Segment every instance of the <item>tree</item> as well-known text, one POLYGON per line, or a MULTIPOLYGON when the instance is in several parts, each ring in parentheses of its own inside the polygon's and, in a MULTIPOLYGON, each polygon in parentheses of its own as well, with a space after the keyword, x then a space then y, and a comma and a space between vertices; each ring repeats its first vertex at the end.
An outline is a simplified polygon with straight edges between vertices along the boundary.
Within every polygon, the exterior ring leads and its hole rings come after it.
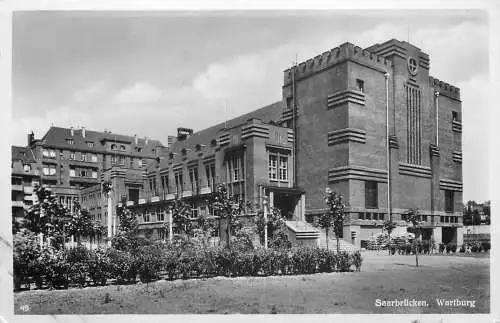
POLYGON ((320 218, 320 225, 326 229, 327 237, 327 248, 328 246, 328 229, 333 225, 337 243, 337 254, 341 253, 340 252, 340 245, 339 238, 342 234, 343 230, 343 225, 347 215, 345 211, 346 204, 342 195, 342 194, 331 190, 330 188, 327 188, 325 192, 325 197, 324 197, 327 207, 324 214, 320 218))
POLYGON ((404 220, 412 225, 415 232, 415 237, 414 241, 415 247, 416 265, 418 268, 418 255, 419 249, 418 251, 417 235, 419 232, 420 224, 419 219, 420 221, 420 216, 418 210, 416 209, 409 209, 406 213, 402 214, 402 216, 403 220, 404 220))
POLYGON ((214 223, 207 215, 203 213, 198 218, 196 222, 197 222, 197 227, 202 233, 203 234, 202 239, 203 245, 206 247, 210 238, 211 237, 212 237, 216 229, 216 227, 214 223))
POLYGON ((58 202, 53 193, 43 186, 35 186, 34 191, 36 198, 33 204, 27 212, 25 226, 28 229, 36 234, 42 234, 57 248, 64 247, 64 243, 66 239, 65 230, 70 218, 68 215, 68 211, 62 204, 58 202))
POLYGON ((74 201, 74 209, 69 219, 69 223, 67 225, 67 233, 74 236, 76 240, 77 244, 79 244, 82 236, 89 237, 94 234, 94 230, 95 224, 91 220, 90 213, 85 209, 83 209, 78 201, 74 201))
MULTIPOLYGON (((235 196, 228 194, 225 184, 218 184, 215 191, 212 194, 211 206, 214 211, 221 219, 225 219, 227 224, 226 231, 226 246, 229 247, 230 245, 231 230, 231 226, 237 224, 237 216, 243 213, 245 207, 244 206, 242 201, 235 196)), ((218 225, 221 225, 220 221, 218 225)))
POLYGON ((137 248, 139 244, 138 233, 138 224, 137 215, 127 208, 125 203, 122 203, 122 206, 118 206, 116 210, 117 215, 119 222, 117 233, 113 237, 111 243, 114 248, 120 250, 126 251, 133 250, 137 248))
MULTIPOLYGON (((190 235, 193 229, 191 219, 192 210, 191 209, 191 205, 187 204, 184 200, 176 198, 169 206, 169 208, 172 213, 172 220, 176 227, 185 234, 190 235)), ((168 226, 168 223, 164 224, 168 226)))
POLYGON ((391 235, 392 231, 396 228, 397 224, 392 221, 392 219, 387 219, 389 220, 384 221, 383 226, 383 230, 387 231, 389 240, 388 248, 389 250, 389 255, 391 255, 391 235))
MULTIPOLYGON (((283 217, 280 209, 273 207, 270 211, 267 216, 267 233, 270 247, 276 247, 285 246, 289 245, 288 236, 285 237, 286 233, 286 229, 285 218, 283 217)), ((264 242, 264 231, 266 226, 264 218, 264 214, 263 210, 258 210, 258 215, 255 219, 255 222, 259 239, 262 245, 264 242)))

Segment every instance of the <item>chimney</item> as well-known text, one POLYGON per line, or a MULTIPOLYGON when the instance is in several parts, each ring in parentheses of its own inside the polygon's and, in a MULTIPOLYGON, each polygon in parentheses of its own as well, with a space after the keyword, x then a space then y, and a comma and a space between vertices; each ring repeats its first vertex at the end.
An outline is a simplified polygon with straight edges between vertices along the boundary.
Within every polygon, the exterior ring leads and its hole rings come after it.
POLYGON ((28 134, 28 146, 31 146, 34 140, 34 135, 33 130, 32 132, 28 134))
POLYGON ((146 135, 145 140, 145 144, 148 145, 148 138, 146 135))
POLYGON ((176 140, 176 137, 174 136, 168 136, 167 143, 167 147, 169 147, 170 148, 176 140))
POLYGON ((138 145, 138 138, 137 134, 134 134, 134 139, 135 145, 138 145))
POLYGON ((184 140, 190 137, 193 133, 193 129, 187 128, 177 128, 177 140, 180 141, 184 140))
POLYGON ((74 129, 72 125, 70 128, 71 137, 72 136, 74 136, 74 129))
POLYGON ((86 132, 84 131, 86 131, 84 126, 83 128, 82 126, 82 137, 85 138, 86 132))

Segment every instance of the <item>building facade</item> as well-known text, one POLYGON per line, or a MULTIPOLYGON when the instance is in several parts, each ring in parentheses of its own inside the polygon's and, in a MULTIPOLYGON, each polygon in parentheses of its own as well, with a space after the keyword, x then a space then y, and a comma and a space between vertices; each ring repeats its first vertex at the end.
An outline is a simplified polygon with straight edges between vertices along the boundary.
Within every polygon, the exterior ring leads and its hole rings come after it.
POLYGON ((324 192, 327 187, 342 193, 348 204, 348 219, 344 224, 343 240, 359 247, 382 231, 383 221, 390 219, 397 223, 399 232, 408 230, 401 214, 412 208, 418 209, 422 223, 421 238, 438 243, 454 243, 461 245, 463 241, 461 107, 460 90, 430 75, 430 56, 410 43, 393 39, 365 49, 346 43, 284 70, 282 100, 236 118, 197 132, 189 128, 178 128, 177 136, 169 136, 166 150, 159 142, 111 134, 69 129, 53 128, 40 140, 29 139, 29 147, 34 151, 43 182, 57 188, 61 194, 78 195, 83 205, 104 222, 114 217, 104 207, 111 201, 111 213, 122 201, 137 212, 141 229, 162 239, 168 206, 175 198, 185 199, 192 207, 193 220, 202 213, 213 215, 207 200, 217 183, 224 183, 233 195, 260 206, 266 196, 271 206, 279 208, 289 221, 312 222, 324 211, 324 192), (113 189, 107 200, 103 195, 101 184, 111 182, 113 189))
POLYGON ((193 204, 193 218, 200 212, 211 212, 203 203, 203 196, 209 193, 215 182, 227 183, 230 192, 248 201, 259 203, 264 195, 269 197, 271 205, 280 208, 287 219, 311 222, 324 211, 324 190, 329 187, 342 193, 348 202, 348 220, 344 225, 343 239, 359 247, 382 230, 382 223, 390 218, 398 224, 397 230, 406 231, 407 227, 401 216, 410 208, 418 209, 422 220, 422 238, 436 243, 463 243, 462 199, 461 104, 459 89, 430 75, 430 56, 409 43, 394 39, 365 49, 346 43, 290 68, 284 72, 283 100, 263 108, 196 133, 188 129, 180 129, 178 138, 161 161, 148 169, 144 195, 139 204, 142 222, 153 228, 155 222, 165 218, 164 202, 181 195, 193 204))
MULTIPOLYGON (((21 209, 27 209, 32 198, 33 186, 38 184, 46 187, 51 190, 62 204, 73 211, 74 201, 79 201, 83 207, 90 212, 92 220, 106 224, 107 210, 107 198, 102 193, 102 184, 113 170, 118 169, 126 173, 137 173, 142 174, 148 164, 157 159, 162 153, 165 147, 157 140, 115 134, 109 131, 101 132, 87 130, 83 128, 79 129, 69 128, 51 127, 41 139, 35 139, 33 132, 28 135, 28 142, 26 147, 12 147, 12 181, 13 215, 16 219, 25 215, 21 209), (23 196, 18 192, 23 184, 23 196)), ((115 200, 124 199, 137 200, 139 195, 137 186, 130 188, 127 184, 117 195, 115 200)), ((142 185, 142 177, 139 184, 142 185)))

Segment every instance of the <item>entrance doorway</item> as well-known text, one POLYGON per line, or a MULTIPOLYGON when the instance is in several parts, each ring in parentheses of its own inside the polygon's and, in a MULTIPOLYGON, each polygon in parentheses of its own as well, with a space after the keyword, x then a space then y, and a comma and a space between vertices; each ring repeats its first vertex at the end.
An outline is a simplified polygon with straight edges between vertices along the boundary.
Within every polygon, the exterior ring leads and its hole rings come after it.
POLYGON ((281 210, 281 212, 282 216, 286 218, 288 220, 292 220, 294 219, 295 209, 298 202, 300 198, 300 196, 286 193, 274 193, 274 207, 275 207, 281 210))
POLYGON ((457 229, 453 227, 442 227, 442 243, 446 244, 445 245, 452 242, 456 242, 457 229))

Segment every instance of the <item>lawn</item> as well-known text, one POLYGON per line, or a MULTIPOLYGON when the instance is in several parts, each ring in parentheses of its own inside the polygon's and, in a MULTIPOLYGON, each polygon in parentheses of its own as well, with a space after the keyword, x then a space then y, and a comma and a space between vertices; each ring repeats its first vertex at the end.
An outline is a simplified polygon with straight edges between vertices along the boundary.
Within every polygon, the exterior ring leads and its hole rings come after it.
POLYGON ((123 286, 90 287, 81 289, 26 291, 15 294, 15 314, 193 314, 210 313, 214 314, 239 313, 249 314, 288 313, 489 313, 490 288, 489 283, 490 257, 426 256, 419 257, 420 267, 415 268, 415 257, 399 255, 389 256, 385 253, 363 252, 364 263, 361 272, 335 273, 292 276, 227 278, 221 277, 199 280, 158 281, 149 285, 139 284, 123 286), (377 300, 409 300, 426 301, 428 306, 410 307, 376 307, 377 300), (463 306, 438 306, 436 299, 475 301, 475 307, 463 306))

